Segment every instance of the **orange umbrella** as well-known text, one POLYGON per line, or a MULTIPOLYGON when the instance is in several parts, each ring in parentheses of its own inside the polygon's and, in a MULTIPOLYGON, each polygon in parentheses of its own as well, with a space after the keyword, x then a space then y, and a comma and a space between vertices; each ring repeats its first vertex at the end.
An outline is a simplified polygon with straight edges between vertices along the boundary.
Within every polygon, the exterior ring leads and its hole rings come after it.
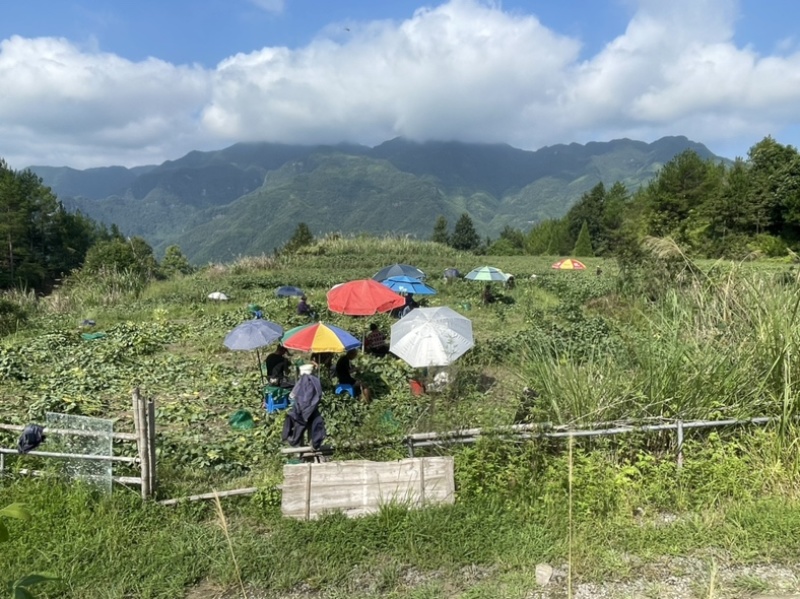
POLYGON ((567 270, 583 270, 587 267, 583 263, 575 259, 567 258, 568 259, 563 259, 555 263, 551 266, 552 269, 567 270))
POLYGON ((372 279, 364 279, 341 284, 328 291, 326 296, 329 309, 334 312, 356 316, 372 315, 378 312, 387 312, 405 305, 405 299, 384 285, 372 279))

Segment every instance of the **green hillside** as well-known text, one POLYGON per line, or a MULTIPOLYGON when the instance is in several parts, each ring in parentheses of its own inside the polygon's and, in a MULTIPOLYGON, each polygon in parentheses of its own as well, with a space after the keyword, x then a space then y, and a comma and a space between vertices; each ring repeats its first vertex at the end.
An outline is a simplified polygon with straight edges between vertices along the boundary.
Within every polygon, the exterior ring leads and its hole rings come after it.
POLYGON ((286 242, 297 222, 306 222, 316 234, 332 231, 383 233, 391 231, 429 238, 433 222, 439 214, 453 221, 466 211, 481 235, 495 236, 507 225, 522 229, 547 218, 560 217, 585 193, 601 181, 608 186, 621 180, 632 192, 651 179, 660 167, 685 149, 692 149, 702 158, 716 158, 704 146, 682 137, 667 137, 650 144, 629 140, 550 146, 534 152, 501 145, 436 142, 418 143, 396 138, 373 148, 354 145, 324 146, 296 146, 261 143, 239 144, 214 152, 193 152, 175 161, 141 169, 94 169, 87 171, 38 167, 33 168, 69 207, 107 224, 116 223, 125 234, 143 236, 158 250, 178 243, 195 264, 254 252, 268 252, 286 242))
POLYGON ((393 231, 400 233, 416 233, 420 223, 428 220, 430 214, 438 214, 447 209, 441 193, 435 185, 398 170, 387 162, 349 155, 338 154, 313 156, 303 171, 284 184, 269 185, 237 200, 228 206, 214 210, 209 220, 177 238, 181 248, 196 261, 227 260, 240 255, 257 255, 271 252, 287 240, 295 223, 306 222, 315 234, 333 229, 350 232, 386 230, 389 222, 393 231))

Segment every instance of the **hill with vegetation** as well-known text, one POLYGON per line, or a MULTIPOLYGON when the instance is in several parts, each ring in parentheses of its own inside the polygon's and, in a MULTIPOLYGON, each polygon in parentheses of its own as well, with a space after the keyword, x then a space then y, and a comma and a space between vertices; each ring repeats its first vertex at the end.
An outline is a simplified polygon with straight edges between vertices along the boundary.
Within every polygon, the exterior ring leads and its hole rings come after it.
POLYGON ((694 150, 701 158, 719 160, 704 146, 682 137, 666 137, 650 144, 625 139, 603 142, 549 146, 536 151, 523 151, 510 146, 451 142, 416 143, 400 138, 370 148, 356 145, 298 146, 262 143, 238 144, 215 152, 192 152, 177 160, 135 169, 115 167, 77 171, 68 168, 32 167, 70 210, 78 210, 103 224, 116 224, 125 235, 143 237, 160 253, 171 244, 179 245, 192 262, 223 261, 242 255, 270 252, 285 243, 297 222, 305 222, 316 236, 332 231, 411 234, 423 238, 430 235, 432 221, 438 214, 453 221, 465 212, 471 217, 480 236, 495 236, 508 225, 523 230, 544 219, 562 216, 583 194, 602 181, 608 187, 619 181, 632 192, 648 182, 660 168, 681 151, 694 150))
MULTIPOLYGON (((47 411, 115 419, 115 431, 131 431, 130 394, 135 385, 156 402, 159 499, 245 487, 260 491, 221 504, 143 505, 136 493, 119 484, 105 497, 80 484, 61 482, 59 463, 28 455, 6 455, 0 506, 23 501, 31 515, 26 522, 3 521, 9 534, 0 539, 1 583, 48 571, 61 580, 40 584, 42 596, 203 598, 222 596, 431 599, 492 597, 637 596, 741 596, 763 591, 797 591, 800 461, 796 424, 800 359, 800 280, 785 261, 696 262, 670 240, 646 239, 632 259, 587 258, 587 270, 567 272, 550 269, 557 256, 485 256, 408 238, 332 235, 271 256, 181 270, 177 252, 158 262, 139 245, 126 254, 125 240, 107 240, 52 293, 42 297, 24 290, 6 291, 1 300, 17 309, 0 315, 0 422, 40 422, 47 411), (438 294, 424 300, 429 306, 447 305, 472 319, 476 345, 450 369, 451 383, 443 392, 415 396, 408 382, 417 373, 400 360, 360 355, 357 363, 375 398, 368 404, 333 394, 333 381, 324 373, 322 410, 335 459, 394 460, 408 455, 402 438, 409 433, 539 423, 533 433, 674 421, 776 418, 775 425, 686 430, 679 465, 675 437, 667 432, 599 438, 512 438, 489 434, 474 444, 450 443, 418 449, 417 455, 453 455, 457 494, 453 505, 416 510, 388 504, 377 514, 351 520, 337 513, 306 523, 280 517, 283 413, 265 414, 255 352, 230 352, 221 343, 229 330, 252 317, 249 304, 258 304, 265 317, 287 328, 307 322, 296 313, 294 300, 275 297, 278 285, 300 285, 323 319, 361 337, 373 321, 388 334, 395 320, 386 314, 360 319, 327 312, 324 294, 335 283, 367 277, 395 261, 422 267, 438 294), (469 269, 488 264, 517 275, 515 288, 493 287, 499 301, 481 305, 482 282, 440 280, 445 268, 469 269), (256 425, 247 431, 231 428, 228 418, 240 408, 251 412, 256 425), (537 563, 556 567, 551 582, 542 589, 537 582, 537 563), (21 470, 41 470, 49 477, 42 481, 26 477, 21 470), (109 268, 111 255, 128 260, 126 268, 109 268), (212 291, 224 291, 229 301, 209 301, 212 291)), ((3 431, 0 446, 14 447, 17 434, 3 431)))

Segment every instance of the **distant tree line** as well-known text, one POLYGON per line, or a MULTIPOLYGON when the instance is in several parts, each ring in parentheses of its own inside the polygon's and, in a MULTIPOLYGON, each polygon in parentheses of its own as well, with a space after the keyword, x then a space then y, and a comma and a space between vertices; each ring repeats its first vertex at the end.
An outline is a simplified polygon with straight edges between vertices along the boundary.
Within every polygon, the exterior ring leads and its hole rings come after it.
MULTIPOLYGON (((786 255, 787 250, 800 250, 800 155, 795 147, 780 144, 769 136, 750 148, 746 159, 737 159, 730 167, 714 160, 705 160, 689 149, 663 166, 651 183, 632 194, 620 181, 607 188, 601 182, 582 196, 563 218, 542 221, 526 232, 508 225, 487 248, 489 254, 573 255, 578 256, 612 256, 625 252, 645 237, 670 237, 695 256, 740 258, 754 251, 769 256, 786 255)), ((434 240, 445 241, 446 226, 440 217, 434 228, 434 240)))
POLYGON ((82 265, 88 250, 98 241, 111 239, 114 234, 80 213, 68 213, 49 188, 43 185, 40 179, 30 171, 17 172, 10 169, 5 161, 0 159, 0 266, 0 289, 21 288, 45 290, 64 274, 82 265))
POLYGON ((91 273, 109 269, 128 272, 145 279, 192 271, 192 267, 177 246, 168 247, 160 265, 156 260, 151 247, 144 239, 136 237, 126 239, 114 224, 109 228, 78 212, 68 212, 49 187, 45 186, 40 178, 30 171, 13 171, 4 160, 0 159, 0 290, 14 288, 34 290, 40 292, 47 291, 64 276, 79 268, 91 273))

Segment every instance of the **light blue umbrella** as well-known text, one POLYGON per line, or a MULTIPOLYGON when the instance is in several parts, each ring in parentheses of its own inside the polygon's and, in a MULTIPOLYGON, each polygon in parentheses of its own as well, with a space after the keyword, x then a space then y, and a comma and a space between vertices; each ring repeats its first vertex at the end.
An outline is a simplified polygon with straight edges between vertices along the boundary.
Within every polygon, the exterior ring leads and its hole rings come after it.
POLYGON ((499 269, 489 266, 485 266, 474 269, 464 277, 468 280, 483 281, 487 282, 494 281, 504 282, 508 279, 508 275, 499 269))
POLYGON ((394 291, 400 293, 411 293, 421 295, 433 295, 437 293, 434 289, 428 286, 418 279, 407 276, 393 276, 382 281, 382 283, 394 291))

